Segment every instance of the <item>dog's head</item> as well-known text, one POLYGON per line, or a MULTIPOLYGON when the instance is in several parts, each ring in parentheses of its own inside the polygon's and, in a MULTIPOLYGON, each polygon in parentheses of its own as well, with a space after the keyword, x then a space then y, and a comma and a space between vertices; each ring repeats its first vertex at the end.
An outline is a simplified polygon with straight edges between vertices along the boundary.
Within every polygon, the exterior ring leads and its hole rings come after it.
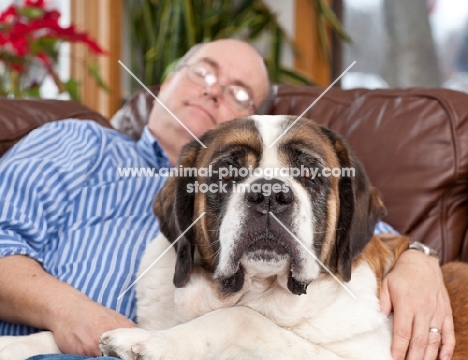
POLYGON ((318 277, 323 270, 320 263, 347 282, 351 278, 352 262, 371 239, 375 225, 385 211, 376 189, 370 186, 369 181, 361 164, 341 137, 311 120, 302 118, 289 129, 297 117, 287 116, 253 116, 227 122, 204 134, 200 139, 207 147, 194 140, 183 148, 176 170, 155 199, 154 210, 159 219, 162 233, 172 242, 178 239, 175 245, 177 256, 174 283, 176 287, 183 287, 189 279, 195 259, 213 274, 227 293, 235 293, 243 287, 245 273, 267 276, 286 273, 288 290, 296 294, 305 293, 308 284, 318 277), (205 213, 194 226, 189 227, 202 213, 205 213))

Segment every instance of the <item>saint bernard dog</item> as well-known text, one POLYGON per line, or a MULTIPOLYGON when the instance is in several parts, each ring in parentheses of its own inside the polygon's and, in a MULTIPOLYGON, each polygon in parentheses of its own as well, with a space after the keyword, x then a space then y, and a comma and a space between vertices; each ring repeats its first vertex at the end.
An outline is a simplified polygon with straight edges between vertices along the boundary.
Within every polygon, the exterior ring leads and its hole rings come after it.
POLYGON ((373 236, 375 225, 386 212, 377 190, 371 186, 363 168, 346 143, 338 135, 308 119, 286 116, 253 116, 227 122, 203 135, 200 140, 206 148, 194 140, 184 148, 179 160, 179 168, 212 169, 210 174, 171 177, 155 199, 154 210, 160 221, 161 233, 149 247, 142 261, 140 273, 150 269, 137 284, 138 322, 141 329, 120 329, 103 334, 100 344, 103 353, 127 360, 182 359, 254 359, 391 360, 392 320, 380 312, 379 291, 382 279, 390 271, 401 252, 408 248, 408 238, 400 236, 381 238, 373 236), (269 169, 310 169, 298 173, 277 171, 273 177, 269 169), (331 169, 354 169, 354 173, 325 176, 338 173, 331 169), (172 243, 175 249, 166 253, 153 265, 172 243), (261 170, 242 174, 240 169, 257 169, 261 170))
MULTIPOLYGON (((194 140, 183 148, 177 169, 210 169, 183 176, 173 174, 155 199, 154 210, 159 219, 161 233, 149 246, 140 264, 141 279, 137 283, 137 308, 139 328, 114 330, 103 334, 99 345, 104 354, 127 360, 184 359, 216 360, 249 359, 391 360, 392 320, 380 312, 379 291, 383 277, 391 270, 397 258, 408 246, 409 238, 402 236, 373 237, 374 226, 386 212, 377 190, 371 186, 362 166, 343 139, 333 132, 308 119, 289 116, 253 116, 226 122, 199 138, 205 146, 194 140), (355 169, 343 176, 342 169, 355 169), (281 169, 272 175, 270 169, 281 169)), ((445 270, 447 286, 453 301, 457 339, 468 338, 467 326, 459 327, 457 320, 467 322, 468 298, 461 284, 468 284, 467 265, 451 264, 445 270)), ((454 359, 468 359, 468 345, 459 341, 454 359)))

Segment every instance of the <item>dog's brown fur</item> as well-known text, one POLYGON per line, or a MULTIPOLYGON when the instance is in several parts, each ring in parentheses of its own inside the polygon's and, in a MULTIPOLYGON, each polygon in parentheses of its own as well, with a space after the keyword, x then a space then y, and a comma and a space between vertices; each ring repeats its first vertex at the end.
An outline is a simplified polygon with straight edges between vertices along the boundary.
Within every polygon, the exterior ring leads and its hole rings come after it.
POLYGON ((444 280, 451 302, 453 314, 456 343, 455 353, 451 360, 464 360, 468 359, 468 264, 460 262, 452 262, 444 265, 442 269, 444 280))
POLYGON ((356 266, 362 261, 366 261, 374 272, 376 276, 378 286, 377 287, 378 291, 377 295, 379 298, 382 281, 385 276, 393 267, 395 263, 403 251, 407 250, 410 239, 408 237, 390 234, 375 235, 354 263, 353 265, 356 266))

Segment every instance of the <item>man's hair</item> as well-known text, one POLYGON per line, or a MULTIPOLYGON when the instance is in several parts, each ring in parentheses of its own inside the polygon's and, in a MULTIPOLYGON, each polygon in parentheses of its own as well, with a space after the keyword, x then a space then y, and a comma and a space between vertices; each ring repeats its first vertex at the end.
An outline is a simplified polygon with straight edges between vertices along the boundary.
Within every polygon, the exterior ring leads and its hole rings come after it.
POLYGON ((198 43, 193 46, 186 52, 184 56, 180 58, 178 62, 176 68, 175 66, 175 71, 177 71, 181 69, 195 53, 201 49, 205 44, 203 43, 198 43))

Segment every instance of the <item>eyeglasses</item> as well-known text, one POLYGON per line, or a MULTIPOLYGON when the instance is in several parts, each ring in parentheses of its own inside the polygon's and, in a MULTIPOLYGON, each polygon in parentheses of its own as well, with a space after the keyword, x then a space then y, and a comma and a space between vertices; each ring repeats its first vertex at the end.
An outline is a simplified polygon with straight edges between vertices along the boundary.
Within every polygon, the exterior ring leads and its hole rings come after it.
POLYGON ((220 85, 221 91, 225 99, 235 110, 244 111, 251 107, 252 107, 255 113, 255 106, 251 96, 247 87, 240 85, 224 85, 219 84, 218 73, 218 71, 216 67, 205 60, 200 60, 192 64, 184 64, 180 67, 187 67, 187 73, 190 80, 199 85, 205 87, 210 87, 216 84, 220 85))

